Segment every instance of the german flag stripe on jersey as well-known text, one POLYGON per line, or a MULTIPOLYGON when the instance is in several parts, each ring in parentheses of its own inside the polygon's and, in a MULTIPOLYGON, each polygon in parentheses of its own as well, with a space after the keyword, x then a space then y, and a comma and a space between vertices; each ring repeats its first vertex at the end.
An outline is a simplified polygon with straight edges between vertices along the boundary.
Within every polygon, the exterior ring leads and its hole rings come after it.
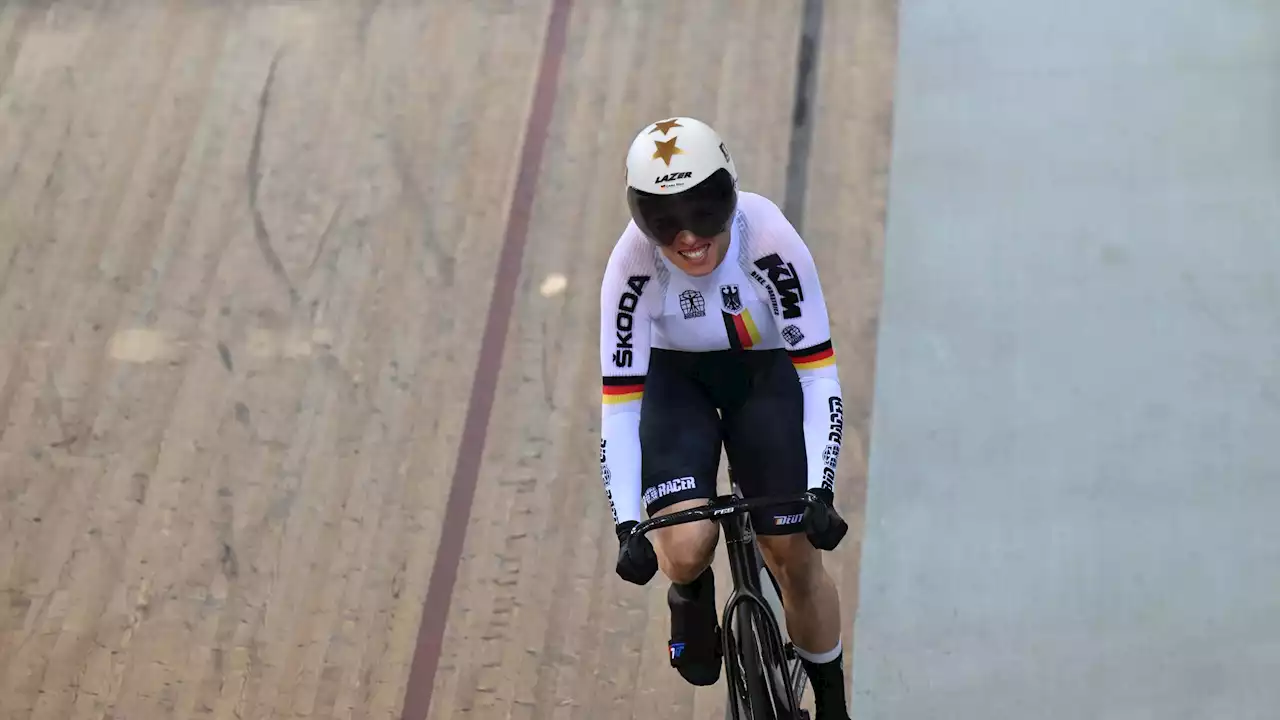
POLYGON ((744 308, 740 314, 736 315, 721 311, 730 345, 735 350, 748 349, 760 342, 761 338, 759 331, 749 311, 744 308))
POLYGON ((816 346, 802 350, 788 351, 794 366, 799 370, 814 370, 835 364, 835 356, 832 344, 829 340, 816 346))
POLYGON ((606 404, 620 404, 642 399, 645 376, 604 376, 603 385, 602 401, 606 404))

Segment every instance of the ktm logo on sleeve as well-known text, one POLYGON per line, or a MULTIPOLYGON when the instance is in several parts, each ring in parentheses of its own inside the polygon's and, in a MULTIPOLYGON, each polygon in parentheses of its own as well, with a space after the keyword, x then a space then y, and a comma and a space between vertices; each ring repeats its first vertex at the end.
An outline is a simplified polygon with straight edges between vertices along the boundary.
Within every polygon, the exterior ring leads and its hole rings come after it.
POLYGON ((779 294, 783 310, 782 317, 788 319, 793 319, 801 316, 800 302, 804 299, 802 288, 800 284, 793 264, 789 262, 784 262, 777 253, 772 253, 755 261, 754 265, 764 271, 779 294))

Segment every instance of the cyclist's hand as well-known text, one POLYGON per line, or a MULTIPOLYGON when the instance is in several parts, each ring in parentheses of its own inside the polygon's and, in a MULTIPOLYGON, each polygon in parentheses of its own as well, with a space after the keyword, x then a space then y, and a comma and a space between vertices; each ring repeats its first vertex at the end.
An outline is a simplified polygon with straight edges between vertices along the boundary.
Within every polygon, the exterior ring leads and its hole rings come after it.
POLYGON ((847 532, 848 524, 833 507, 833 493, 829 490, 820 489, 808 491, 821 501, 817 506, 810 506, 806 508, 802 522, 811 545, 820 550, 831 551, 839 544, 847 532))
POLYGON ((618 524, 615 529, 619 540, 619 549, 616 566, 616 572, 623 579, 634 584, 644 586, 658 570, 658 561, 652 544, 645 535, 630 536, 630 530, 638 524, 635 520, 618 524))

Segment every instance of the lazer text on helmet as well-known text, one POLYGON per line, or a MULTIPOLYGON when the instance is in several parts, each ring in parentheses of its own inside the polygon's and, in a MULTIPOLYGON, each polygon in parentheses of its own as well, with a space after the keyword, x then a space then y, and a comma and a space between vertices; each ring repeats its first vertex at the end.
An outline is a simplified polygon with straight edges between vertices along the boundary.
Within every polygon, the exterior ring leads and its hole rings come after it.
POLYGON ((656 178, 654 182, 656 184, 668 183, 677 180, 687 179, 692 177, 692 172, 679 172, 662 175, 656 178))

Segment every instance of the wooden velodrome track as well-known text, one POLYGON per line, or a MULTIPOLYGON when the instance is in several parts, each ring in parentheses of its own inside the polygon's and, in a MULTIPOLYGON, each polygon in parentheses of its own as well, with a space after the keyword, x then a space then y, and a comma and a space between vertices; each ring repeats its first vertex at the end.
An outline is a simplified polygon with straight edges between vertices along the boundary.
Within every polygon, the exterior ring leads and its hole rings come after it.
POLYGON ((747 187, 785 204, 816 255, 831 311, 848 415, 837 497, 854 530, 828 562, 844 593, 846 659, 850 656, 880 273, 896 32, 893 0, 828 0, 822 10, 800 143, 791 143, 805 0, 594 0, 318 0, 303 2, 160 0, 8 0, 0 9, 0 719, 159 718, 720 718, 724 686, 693 690, 667 665, 665 580, 638 589, 613 575, 616 544, 598 473, 598 280, 626 216, 620 173, 627 142, 644 124, 673 113, 704 117, 727 137, 747 187))

